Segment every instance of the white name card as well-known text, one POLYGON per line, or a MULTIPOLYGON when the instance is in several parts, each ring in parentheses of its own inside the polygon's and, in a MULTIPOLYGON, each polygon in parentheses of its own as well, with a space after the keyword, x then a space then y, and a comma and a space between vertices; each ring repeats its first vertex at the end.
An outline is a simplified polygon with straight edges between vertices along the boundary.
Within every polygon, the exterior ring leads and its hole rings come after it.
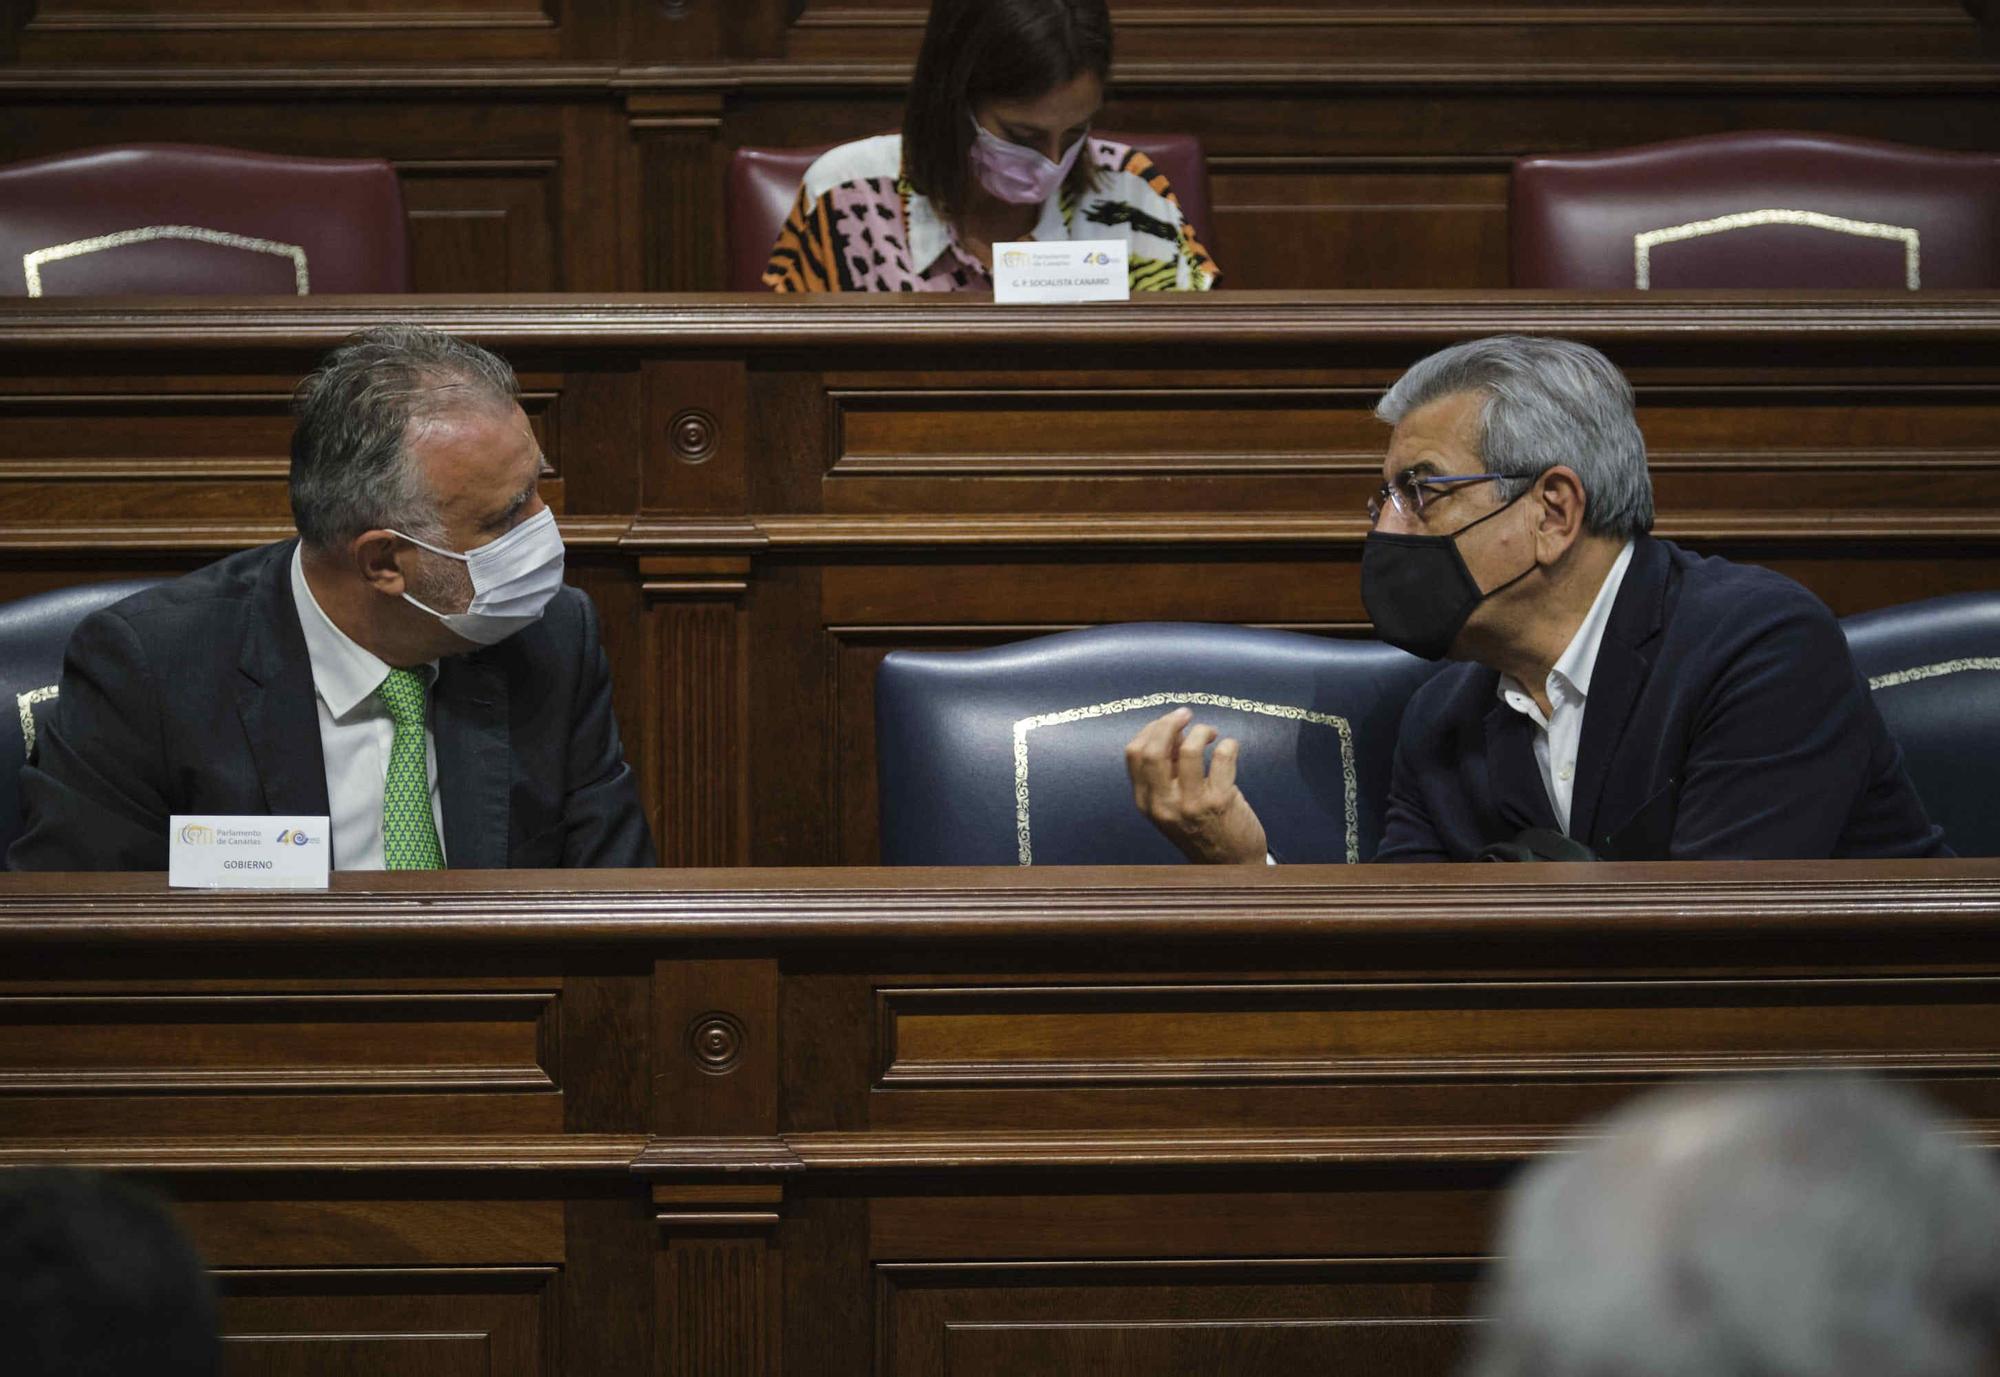
POLYGON ((330 819, 324 816, 280 817, 249 815, 175 815, 170 818, 169 885, 173 887, 267 889, 327 889, 330 864, 330 819))
POLYGON ((1077 240, 1042 243, 1031 241, 993 244, 995 300, 1000 303, 1046 303, 1129 300, 1128 246, 1125 240, 1077 240))

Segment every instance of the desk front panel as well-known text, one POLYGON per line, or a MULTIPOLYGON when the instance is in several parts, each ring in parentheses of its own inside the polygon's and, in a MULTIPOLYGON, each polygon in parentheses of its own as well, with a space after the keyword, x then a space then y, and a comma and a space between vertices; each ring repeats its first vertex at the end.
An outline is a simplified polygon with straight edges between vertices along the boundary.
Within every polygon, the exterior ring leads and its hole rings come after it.
POLYGON ((0 1165, 63 1162, 129 1171, 169 1193, 220 1275, 232 1371, 771 1374, 1379 1370, 1443 1375, 1462 1346, 1499 1192, 1520 1165, 1562 1148, 1581 1121, 1665 1079, 1852 1066, 1924 1088, 1993 1142, 2000 1098, 2000 866, 1974 862, 1911 864, 1295 869, 1246 876, 1192 871, 762 871, 341 877, 329 895, 168 894, 157 877, 0 877, 0 1165))

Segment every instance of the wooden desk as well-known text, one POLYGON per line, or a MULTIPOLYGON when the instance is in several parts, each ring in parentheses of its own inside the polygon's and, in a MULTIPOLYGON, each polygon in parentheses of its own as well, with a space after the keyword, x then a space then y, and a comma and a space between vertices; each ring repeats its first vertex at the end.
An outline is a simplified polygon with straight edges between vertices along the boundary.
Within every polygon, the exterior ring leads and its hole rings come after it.
MULTIPOLYGON (((104 144, 166 140, 251 146, 278 153, 389 158, 404 188, 416 281, 422 291, 707 290, 722 285, 725 162, 740 145, 821 146, 899 127, 928 8, 905 0, 426 0, 187 5, 170 0, 44 0, 0 6, 0 147, 19 159, 104 144)), ((1404 0, 1390 7, 1315 0, 1241 7, 1174 0, 1115 0, 1116 60, 1102 128, 1196 133, 1207 150, 1215 252, 1228 287, 1499 287, 1508 284, 1509 168, 1519 154, 1577 152, 1738 129, 1808 129, 1956 149, 2000 149, 2000 26, 1993 0, 1903 0, 1895 4, 1552 4, 1530 0, 1404 0)))
POLYGON ((1499 1190, 1518 1163, 1558 1147, 1579 1120, 1662 1078, 1850 1064, 1916 1084, 1971 1117, 1983 1142, 2000 1132, 2000 861, 1939 863, 1069 871, 716 871, 343 878, 332 893, 264 896, 164 892, 159 877, 0 876, 0 1163, 71 1162, 133 1171, 169 1190, 222 1276, 233 1372, 763 1374, 1447 1372, 1499 1190))
POLYGON ((87 579, 188 569, 226 551, 289 535, 286 397, 319 353, 355 327, 409 317, 480 338, 514 361, 554 473, 546 490, 571 544, 572 574, 601 607, 622 726, 667 861, 680 864, 820 864, 877 858, 872 673, 889 649, 969 647, 1113 620, 1212 619, 1365 635, 1358 560, 1386 431, 1369 413, 1382 389, 1420 355, 1464 337, 1521 329, 1579 337, 1604 347, 1633 377, 1651 450, 1662 535, 1794 574, 1843 613, 1995 583, 2000 542, 2000 297, 1988 295, 1485 294, 1220 294, 1067 309, 997 308, 984 301, 669 297, 0 302, 0 597, 87 579))

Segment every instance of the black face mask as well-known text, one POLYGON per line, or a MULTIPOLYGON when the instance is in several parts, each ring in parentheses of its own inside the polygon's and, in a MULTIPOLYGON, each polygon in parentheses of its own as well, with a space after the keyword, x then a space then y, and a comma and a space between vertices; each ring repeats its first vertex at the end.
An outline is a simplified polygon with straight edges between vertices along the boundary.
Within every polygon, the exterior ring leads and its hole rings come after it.
POLYGON ((1361 572, 1361 597, 1381 640, 1427 660, 1443 659, 1466 621, 1481 602, 1526 577, 1538 566, 1532 562, 1522 573, 1483 594, 1466 565, 1456 543, 1459 536, 1509 509, 1532 489, 1532 485, 1506 503, 1450 535, 1406 535, 1372 531, 1365 540, 1361 572))

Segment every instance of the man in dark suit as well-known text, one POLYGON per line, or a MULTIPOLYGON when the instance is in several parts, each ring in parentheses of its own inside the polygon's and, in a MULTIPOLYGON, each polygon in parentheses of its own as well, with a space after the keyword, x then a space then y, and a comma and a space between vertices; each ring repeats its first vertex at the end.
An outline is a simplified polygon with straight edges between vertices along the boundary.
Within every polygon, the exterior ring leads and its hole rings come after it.
MULTIPOLYGON (((1945 855, 1830 611, 1800 585, 1770 571, 1697 556, 1651 536, 1653 499, 1629 384, 1600 352, 1567 341, 1502 336, 1455 346, 1418 363, 1383 397, 1376 414, 1393 426, 1362 564, 1362 597, 1383 639, 1427 658, 1455 659, 1412 697, 1402 719, 1379 861, 1471 859, 1492 845, 1569 839, 1608 859, 1904 857, 1945 855)), ((1181 708, 1144 727, 1126 750, 1137 805, 1194 860, 1264 863, 1264 829, 1235 781, 1237 747, 1181 708)))
POLYGON ((611 710, 608 670, 590 600, 562 583, 563 545, 537 487, 544 460, 520 405, 513 370, 490 352, 433 331, 396 325, 362 333, 338 348, 296 393, 290 495, 301 538, 242 553, 91 615, 70 640, 58 701, 34 764, 22 773, 27 826, 9 854, 15 869, 166 869, 168 818, 175 813, 329 815, 334 866, 339 869, 648 866, 657 862, 611 710))

